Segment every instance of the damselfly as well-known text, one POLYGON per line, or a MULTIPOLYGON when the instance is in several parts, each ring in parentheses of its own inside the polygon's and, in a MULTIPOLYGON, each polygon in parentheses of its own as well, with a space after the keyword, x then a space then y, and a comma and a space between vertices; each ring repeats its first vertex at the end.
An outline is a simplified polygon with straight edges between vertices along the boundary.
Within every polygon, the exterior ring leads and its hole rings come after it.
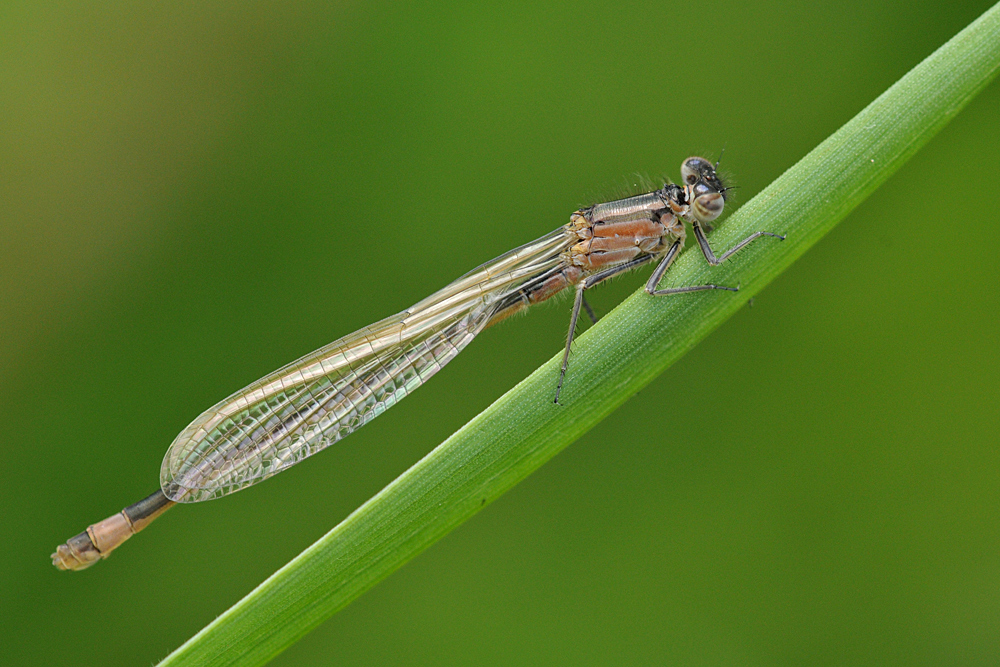
POLYGON ((573 286, 576 292, 554 403, 558 404, 581 308, 594 317, 584 298, 585 291, 612 277, 654 261, 659 261, 645 287, 650 295, 659 296, 718 289, 735 291, 739 288, 709 284, 658 289, 660 281, 684 245, 687 221, 708 263, 716 266, 761 236, 784 237, 770 232, 757 231, 717 257, 710 247, 704 228, 722 213, 728 193, 710 161, 693 156, 681 164, 682 185, 667 184, 655 191, 588 207, 574 212, 568 223, 549 234, 486 263, 407 310, 362 329, 313 352, 246 387, 205 411, 177 436, 162 460, 159 491, 60 545, 52 556, 55 567, 79 571, 97 562, 175 503, 201 501, 222 497, 273 476, 354 432, 421 385, 453 358, 484 328, 573 286))

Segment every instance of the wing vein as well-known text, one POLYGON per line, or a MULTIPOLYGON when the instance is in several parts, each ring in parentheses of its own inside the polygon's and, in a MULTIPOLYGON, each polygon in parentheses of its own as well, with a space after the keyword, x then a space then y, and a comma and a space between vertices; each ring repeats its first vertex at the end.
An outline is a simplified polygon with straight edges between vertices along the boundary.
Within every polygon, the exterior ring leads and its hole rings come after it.
POLYGON ((169 448, 161 467, 161 487, 169 498, 183 503, 222 497, 270 477, 334 443, 369 422, 414 390, 456 356, 489 322, 504 297, 559 266, 568 238, 562 228, 482 265, 407 310, 345 336, 260 379, 207 410, 182 431, 169 448))

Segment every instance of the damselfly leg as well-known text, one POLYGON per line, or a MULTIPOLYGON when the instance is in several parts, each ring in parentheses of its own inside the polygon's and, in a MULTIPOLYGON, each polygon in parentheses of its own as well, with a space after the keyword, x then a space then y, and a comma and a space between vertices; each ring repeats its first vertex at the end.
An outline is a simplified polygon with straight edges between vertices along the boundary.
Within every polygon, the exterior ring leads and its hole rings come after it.
POLYGON ((772 237, 781 240, 785 240, 785 236, 770 232, 762 231, 755 232, 742 240, 720 256, 716 257, 711 248, 705 233, 699 224, 694 224, 693 228, 697 241, 706 260, 711 266, 717 266, 728 259, 737 252, 745 247, 755 240, 764 236, 772 237))

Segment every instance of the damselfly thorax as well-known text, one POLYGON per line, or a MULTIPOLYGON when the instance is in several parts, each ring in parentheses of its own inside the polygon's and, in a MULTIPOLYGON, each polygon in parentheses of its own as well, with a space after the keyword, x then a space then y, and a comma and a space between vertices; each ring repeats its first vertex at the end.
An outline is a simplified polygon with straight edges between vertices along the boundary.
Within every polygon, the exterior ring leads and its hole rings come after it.
POLYGON ((705 259, 715 266, 761 236, 783 237, 766 231, 752 234, 718 257, 707 241, 705 226, 723 212, 727 192, 710 161, 692 156, 681 165, 682 184, 666 184, 658 190, 574 211, 568 223, 545 236, 487 262, 407 310, 350 334, 260 379, 205 411, 180 433, 169 448, 161 466, 160 491, 95 525, 58 547, 52 562, 60 569, 82 569, 94 564, 176 502, 193 502, 221 497, 266 479, 349 435, 416 389, 452 359, 484 328, 573 286, 575 297, 554 403, 558 405, 581 308, 596 321, 583 293, 609 278, 652 262, 658 263, 645 287, 649 295, 658 296, 717 289, 735 291, 739 288, 709 284, 658 289, 659 282, 685 244, 685 223, 690 224, 705 259))

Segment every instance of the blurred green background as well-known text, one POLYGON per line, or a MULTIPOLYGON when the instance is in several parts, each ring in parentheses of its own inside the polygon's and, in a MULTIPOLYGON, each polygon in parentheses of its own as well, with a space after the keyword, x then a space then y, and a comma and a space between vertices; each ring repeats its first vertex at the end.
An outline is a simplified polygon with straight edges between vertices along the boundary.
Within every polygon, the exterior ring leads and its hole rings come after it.
MULTIPOLYGON (((6 546, 0 570, 0 640, 4 665, 150 665, 174 649, 563 346, 569 308, 565 300, 487 332, 426 387, 344 443, 277 478, 220 502, 180 508, 91 571, 55 572, 47 557, 58 543, 156 489, 160 458, 176 433, 211 403, 300 355, 418 300, 476 265, 564 223, 575 207, 618 194, 640 174, 674 177, 688 154, 719 155, 746 201, 991 4, 981 2, 667 2, 639 4, 299 3, 3 3, 0 10, 0 513, 6 546)), ((1000 653, 1000 268, 1000 86, 992 85, 880 190, 744 310, 606 421, 517 488, 281 655, 273 665, 995 664, 1000 653)), ((646 280, 643 273, 595 291, 591 303, 604 313, 646 280)))

